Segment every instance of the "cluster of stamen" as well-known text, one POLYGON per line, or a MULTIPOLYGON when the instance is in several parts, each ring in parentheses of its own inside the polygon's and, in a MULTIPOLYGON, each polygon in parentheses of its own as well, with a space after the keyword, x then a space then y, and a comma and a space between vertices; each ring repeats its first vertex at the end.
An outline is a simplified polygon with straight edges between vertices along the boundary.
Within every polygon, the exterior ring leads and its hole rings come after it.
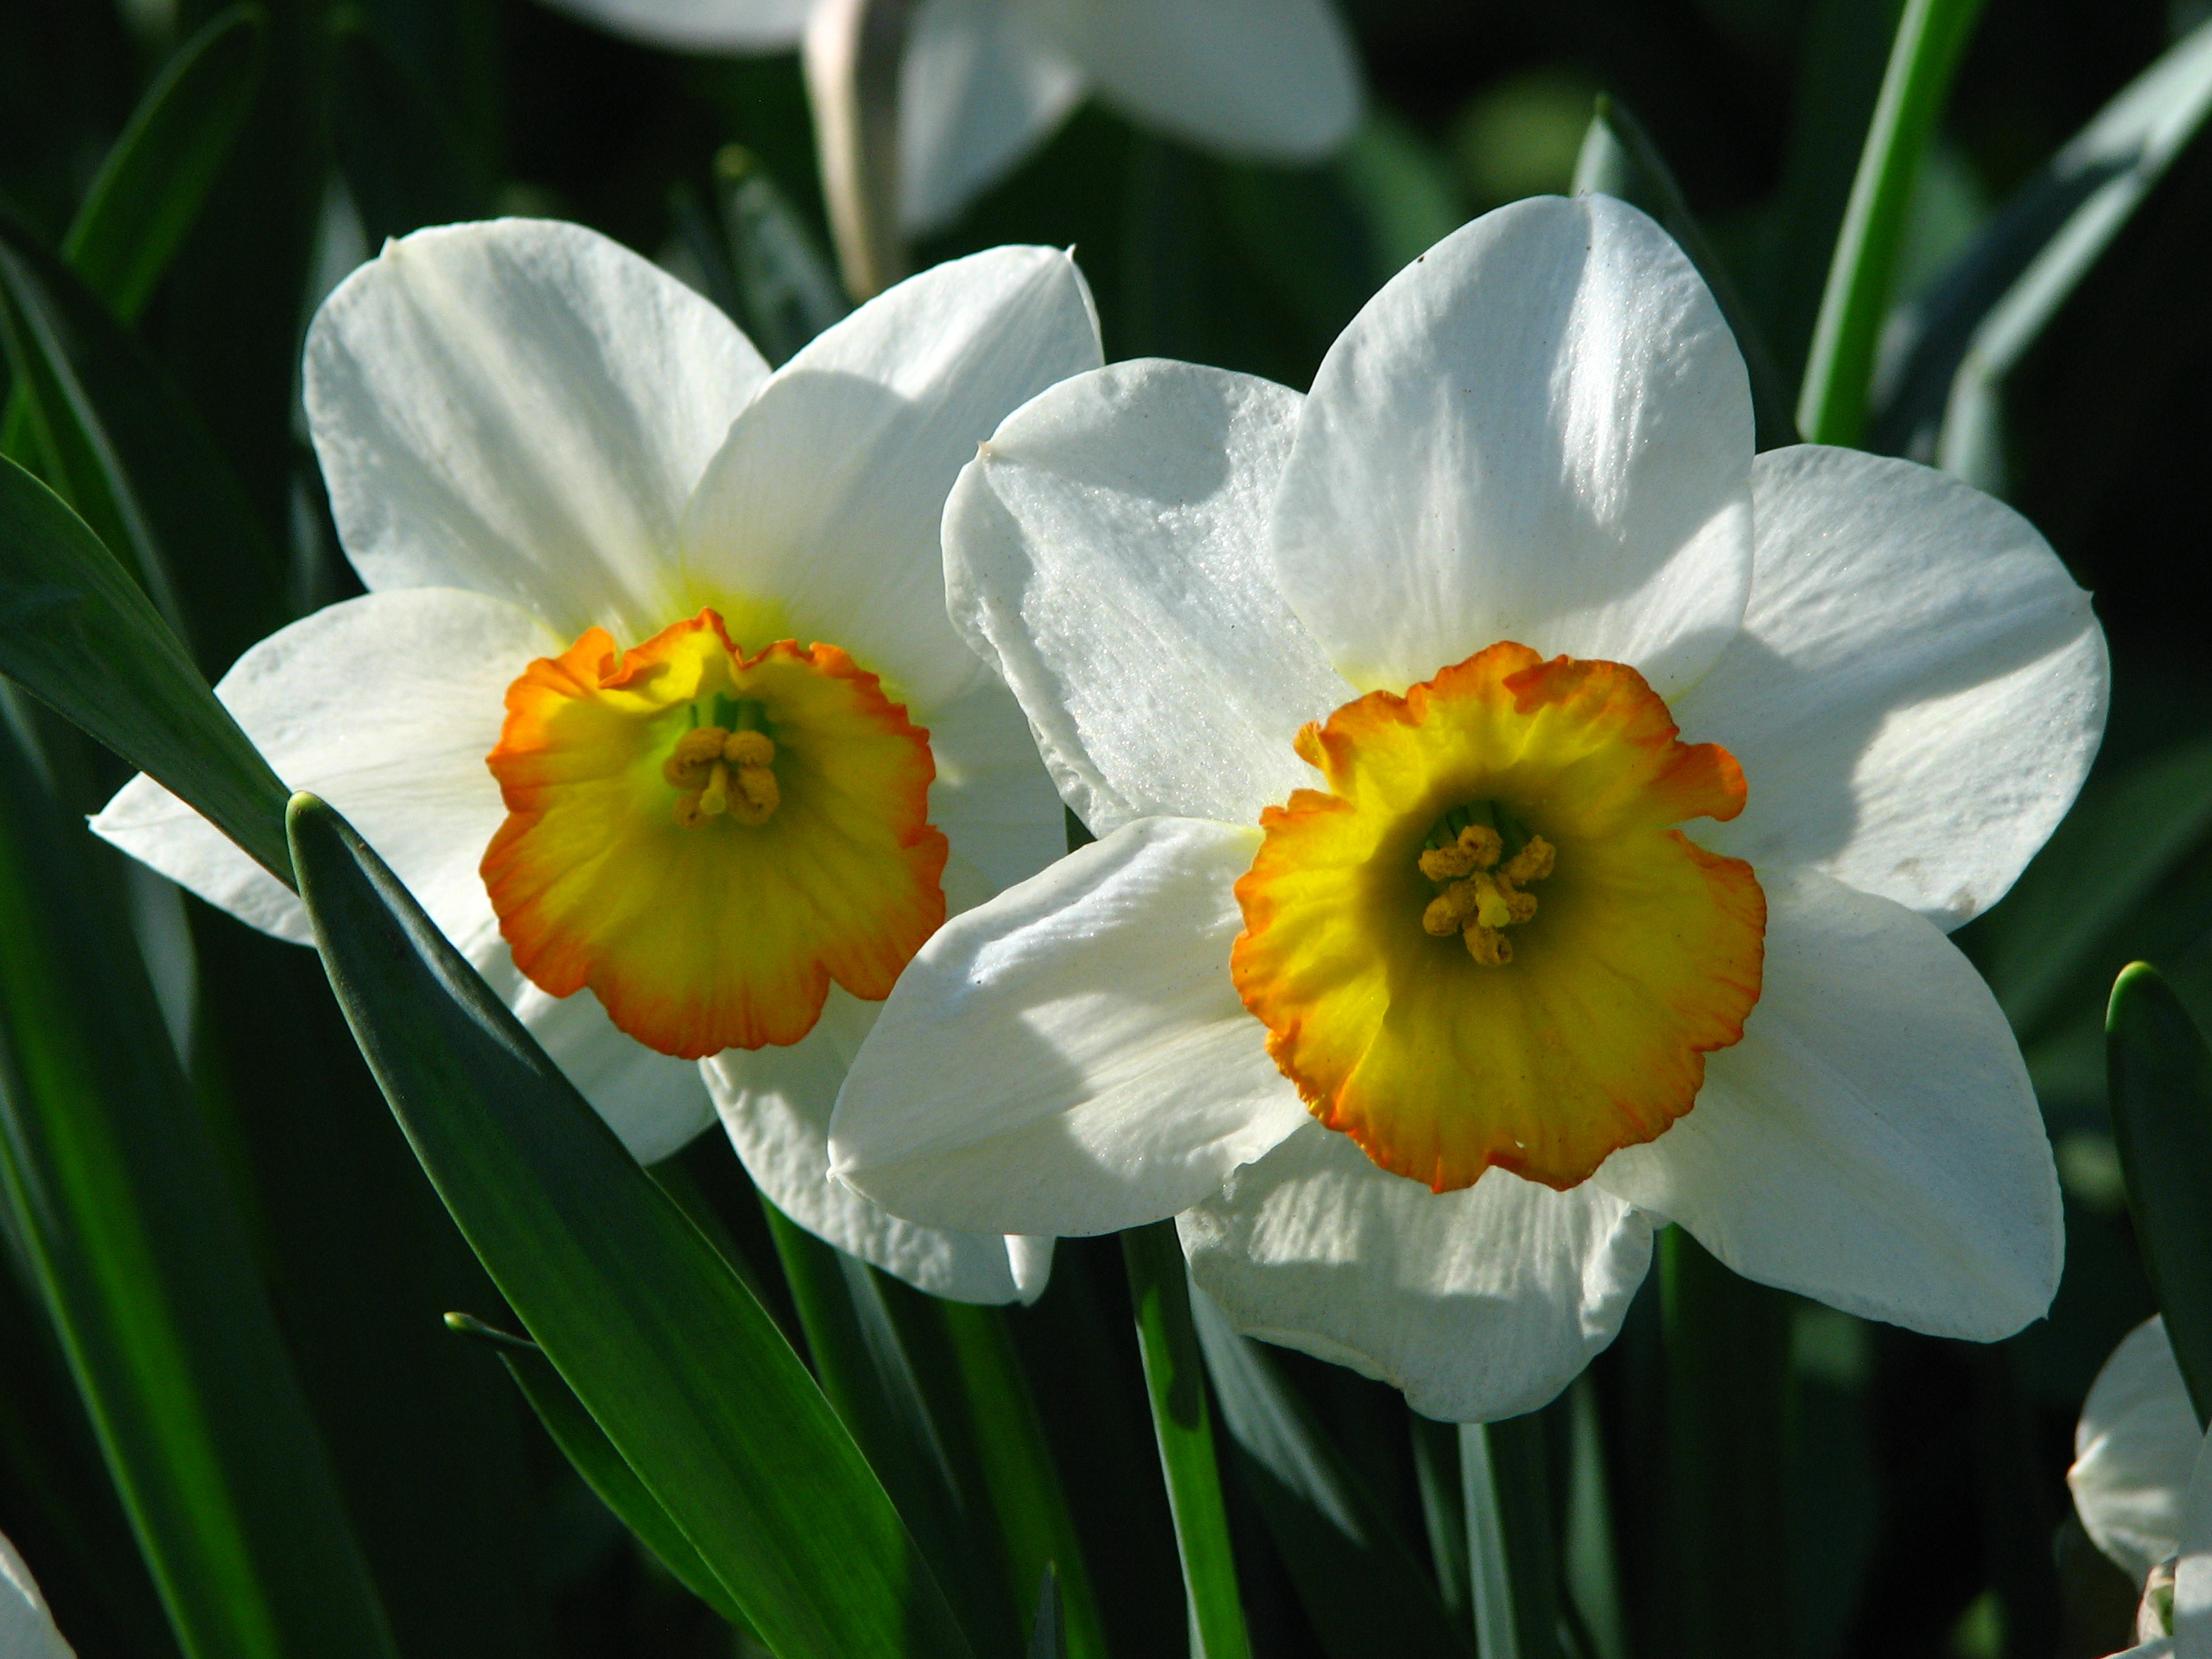
POLYGON ((717 726, 701 726, 684 733, 662 767, 664 779, 679 791, 674 806, 675 819, 685 829, 697 828, 721 816, 744 824, 762 824, 773 816, 781 802, 780 787, 773 767, 776 745, 764 732, 756 730, 731 731, 717 726))
POLYGON ((1531 836, 1510 860, 1504 858, 1504 837, 1492 824, 1472 822, 1461 826, 1449 841, 1424 849, 1418 860, 1422 874, 1443 889, 1425 908, 1421 922, 1425 932, 1440 939, 1460 933, 1472 957, 1487 966, 1501 966, 1511 961, 1513 946, 1502 930, 1532 920, 1538 908, 1535 896, 1521 890, 1522 884, 1549 877, 1555 866, 1556 849, 1540 836, 1531 836))

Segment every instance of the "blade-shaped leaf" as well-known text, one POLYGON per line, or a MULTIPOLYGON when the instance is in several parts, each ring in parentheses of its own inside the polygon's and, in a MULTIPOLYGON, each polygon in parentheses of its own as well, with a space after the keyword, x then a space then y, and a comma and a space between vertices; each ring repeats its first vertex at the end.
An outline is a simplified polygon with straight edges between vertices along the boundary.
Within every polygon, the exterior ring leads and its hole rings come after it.
POLYGON ((259 5, 240 3, 216 15, 177 49, 157 76, 95 176, 63 245, 62 256, 118 319, 131 322, 142 311, 179 241, 191 227, 237 137, 260 80, 267 21, 259 5))
POLYGON ((118 862, 55 799, 20 705, 9 695, 0 726, 0 1161, 14 1231, 29 1259, 182 1647, 198 1659, 270 1659, 308 1653, 393 1659, 386 1624, 279 1335, 216 1152, 167 1040, 121 902, 118 862))
POLYGON ((83 523, 52 492, 12 462, 0 457, 0 670, 97 739, 195 807, 288 885, 291 867, 283 830, 285 788, 214 696, 184 648, 137 586, 83 523))
POLYGON ((2147 963, 2136 963, 2120 974, 2112 994, 2106 1026, 2112 1117, 2137 1237, 2172 1346, 2201 1423, 2212 1422, 2212 1048, 2161 976, 2147 963))
POLYGON ((1194 1290, 1192 1311, 1227 1432, 1235 1446, 1240 1466, 1324 1648, 1339 1659, 1359 1659, 1379 1651, 1407 1656, 1464 1656, 1470 1650, 1447 1616, 1435 1584, 1418 1563, 1395 1523, 1326 1438, 1304 1401, 1291 1390, 1261 1345, 1239 1334, 1210 1298, 1194 1290))
POLYGON ((790 1659, 897 1653, 965 1657, 969 1650, 924 1560, 876 1477, 774 1322, 704 1236, 636 1165, 609 1129, 351 828, 319 800, 295 796, 288 817, 294 857, 326 969, 363 1050, 424 1168, 501 1292, 578 1398, 774 1651, 790 1659))

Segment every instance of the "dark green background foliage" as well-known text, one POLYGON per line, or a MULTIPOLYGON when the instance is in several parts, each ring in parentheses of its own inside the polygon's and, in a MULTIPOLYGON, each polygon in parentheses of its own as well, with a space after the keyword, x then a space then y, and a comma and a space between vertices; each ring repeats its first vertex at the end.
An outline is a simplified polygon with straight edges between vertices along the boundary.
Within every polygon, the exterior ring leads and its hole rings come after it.
MULTIPOLYGON (((2063 1479, 2081 1395, 2111 1345, 2151 1308, 2105 1098, 2104 991, 2131 957, 2158 961, 2182 1006, 2212 1013, 2212 666, 2199 574, 2212 548, 2212 140, 2186 149, 2011 378, 2004 410, 2006 489, 2096 595, 2117 668, 2109 739, 2082 804, 2008 905, 1962 935, 2015 1020, 2051 1122, 2067 1194, 2069 1265, 2051 1318, 1988 1350, 1921 1337, 1741 1287, 1679 1240, 1587 1386, 1492 1442, 1551 1507, 1504 1518, 1519 1561, 1588 1579, 1592 1516, 1611 1517, 1619 1619, 1637 1656, 2099 1655, 2124 1644, 2130 1592, 2069 1522, 2063 1479), (1786 1529, 1736 1537, 1722 1568, 1682 1561, 1683 1470, 1746 1425, 1766 1451, 1730 1476, 1786 1513, 1786 1529), (1731 1333, 1730 1365, 1669 1363, 1668 1321, 1731 1333)), ((137 491, 167 577, 147 585, 210 680, 253 638, 358 586, 338 552, 295 404, 305 319, 349 260, 421 225, 509 211, 573 217, 674 264, 738 309, 719 240, 739 145, 820 234, 807 111, 794 60, 690 61, 623 45, 525 0, 276 0, 212 48, 189 113, 204 145, 167 147, 130 246, 175 246, 165 268, 136 271, 71 235, 103 161, 165 63, 219 8, 195 0, 0 0, 0 317, 16 335, 47 305, 124 462, 119 482, 18 414, 6 446, 100 531, 117 488, 137 491)), ((413 1659, 726 1654, 753 1650, 625 1530, 542 1427, 492 1345, 449 1332, 447 1310, 517 1323, 404 1141, 314 959, 202 906, 133 899, 157 989, 198 974, 191 1025, 168 1034, 124 939, 122 866, 73 823, 126 776, 121 763, 22 698, 9 701, 6 787, 19 804, 0 855, 11 929, 41 927, 21 878, 64 866, 98 902, 70 921, 102 940, 66 968, 106 991, 98 1036, 152 1055, 99 1076, 166 1103, 173 1158, 218 1205, 171 1267, 179 1284, 225 1260, 258 1274, 276 1330, 250 1340, 277 1395, 306 1402, 299 1487, 356 1541, 399 1651, 413 1659)), ((1784 384, 1795 386, 1896 15, 1879 0, 1358 0, 1349 8, 1376 95, 1368 125, 1335 161, 1301 173, 1225 165, 1085 109, 1033 161, 919 255, 924 262, 1009 240, 1073 246, 1098 295, 1109 357, 1168 354, 1305 384, 1334 334, 1398 266, 1475 211, 1567 183, 1597 93, 1632 110, 1674 171, 1784 384)), ((1178 1653, 1185 1614, 1120 1247, 1068 1241, 1040 1306, 986 1315, 934 1304, 765 1216, 726 1145, 710 1134, 655 1174, 668 1197, 705 1223, 808 1361, 910 1525, 980 1656, 1029 1651, 1039 1562, 1056 1558, 1071 1652, 1178 1653)), ((1470 1651, 1456 1447, 1378 1384, 1205 1330, 1231 1540, 1258 1655, 1470 1651)), ((1923 294, 2064 141, 2206 9, 2172 0, 1989 0, 1959 76, 1908 228, 1899 289, 1923 294)), ((156 1659, 179 1651, 40 1288, 37 1241, 11 1235, 0 1286, 0 1513, 84 1659, 156 1659)), ((1581 1596, 1553 1650, 1614 1654, 1581 1596)), ((775 356, 813 327, 803 307, 749 320, 775 356)), ((574 1407, 540 1357, 508 1352, 517 1379, 574 1407)), ((1910 422, 1877 403, 1869 445, 1903 444, 1910 422)))

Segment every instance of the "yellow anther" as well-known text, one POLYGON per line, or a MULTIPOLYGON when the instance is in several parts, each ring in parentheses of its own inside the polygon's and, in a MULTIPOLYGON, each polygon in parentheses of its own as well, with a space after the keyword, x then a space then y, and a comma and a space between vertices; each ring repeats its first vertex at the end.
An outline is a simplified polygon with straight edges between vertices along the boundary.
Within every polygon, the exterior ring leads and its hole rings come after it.
POLYGON ((678 794, 674 803, 674 817, 679 826, 688 829, 696 829, 707 821, 700 808, 700 797, 697 790, 678 794))
POLYGON ((1463 935, 1467 948, 1475 961, 1487 966, 1504 966, 1511 960, 1513 951, 1510 940, 1501 933, 1489 927, 1478 925, 1468 927, 1463 935))
POLYGON ((680 790, 697 791, 708 784, 710 765, 721 756, 729 734, 720 727, 705 726, 684 733, 662 767, 663 779, 680 790))
POLYGON ((1545 878, 1553 873, 1556 860, 1556 848, 1541 836, 1534 835, 1499 873, 1504 878, 1515 883, 1523 883, 1545 878))
POLYGON ((738 788, 728 802, 730 815, 741 823, 754 824, 765 823, 775 811, 781 802, 780 788, 775 772, 765 765, 744 765, 736 771, 734 781, 738 788))
POLYGON ((718 817, 728 810, 729 769, 727 764, 718 757, 712 763, 709 781, 699 795, 699 807, 702 813, 718 817))
POLYGON ((1321 729, 1318 722, 1309 721, 1301 726, 1293 739, 1293 750, 1300 757, 1316 769, 1323 768, 1324 758, 1321 743, 1321 729))
POLYGON ((1538 908, 1538 902, 1534 895, 1514 890, 1501 878, 1498 884, 1507 902, 1510 921, 1515 924, 1522 924, 1532 920, 1538 908))
POLYGON ((732 765, 742 768, 764 768, 773 764, 775 754, 775 744, 764 732, 752 729, 730 732, 721 746, 721 757, 732 765))
POLYGON ((1460 882, 1455 884, 1431 902, 1425 910, 1423 919, 1424 930, 1434 937, 1449 937, 1461 930, 1473 916, 1476 908, 1477 896, 1473 882, 1460 882))
POLYGON ((1502 852, 1502 841, 1498 832, 1488 825, 1468 825, 1460 830, 1455 841, 1444 847, 1422 852, 1418 861, 1422 872, 1431 880, 1442 881, 1460 878, 1495 865, 1502 852))

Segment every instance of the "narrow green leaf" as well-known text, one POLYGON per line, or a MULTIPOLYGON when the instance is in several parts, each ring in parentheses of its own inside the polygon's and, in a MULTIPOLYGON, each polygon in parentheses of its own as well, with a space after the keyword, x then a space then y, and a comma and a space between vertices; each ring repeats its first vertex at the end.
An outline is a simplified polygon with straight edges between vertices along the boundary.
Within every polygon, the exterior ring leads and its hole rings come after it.
POLYGON ((46 769, 10 696, 0 723, 0 1160, 14 1231, 28 1255, 181 1646, 197 1659, 268 1659, 306 1654, 393 1659, 389 1632, 276 1326, 212 1142, 167 1041, 121 903, 118 862, 53 797, 46 769))
POLYGON ((714 158, 714 195, 729 276, 740 303, 738 319, 770 363, 780 364, 851 309, 834 270, 805 224, 760 161, 741 145, 728 145, 714 158))
POLYGON ((1182 1250, 1173 1222, 1160 1222, 1121 1234, 1158 1446, 1174 1521, 1190 1617, 1193 1659, 1249 1659, 1250 1653, 1212 1431, 1202 1353, 1193 1321, 1190 1289, 1182 1250))
POLYGON ((1860 441, 1880 331, 1887 310, 1896 262, 1922 161, 1946 103, 1954 74, 1979 12, 1982 0, 1906 0, 1833 253, 1797 406, 1797 427, 1808 441, 1850 446, 1860 441))
POLYGON ((1461 1425, 1458 1446, 1469 1559, 1470 1599, 1477 1650, 1483 1659, 1521 1659, 1520 1625, 1515 1603, 1515 1585, 1506 1513, 1493 1465, 1488 1424, 1461 1425))
POLYGON ((237 4, 216 15, 179 46, 163 66, 105 160, 64 240, 61 255, 118 319, 129 323, 141 313, 180 240, 192 225, 240 131, 259 82, 264 61, 265 17, 258 4, 237 4))
POLYGON ((774 1651, 787 1659, 842 1659, 857 1653, 966 1656, 969 1650, 921 1553, 860 1450, 766 1312, 705 1237, 635 1164, 613 1134, 350 827, 319 800, 295 796, 288 820, 295 866, 331 982, 390 1103, 434 1183, 501 1291, 569 1387, 774 1651))
POLYGON ((283 831, 284 787, 210 691, 185 650, 137 585, 82 522, 54 494, 15 464, 0 457, 0 670, 103 744, 187 801, 288 885, 292 880, 283 831))
POLYGON ((1467 1655, 1468 1645, 1454 1629, 1436 1589, 1392 1519, 1323 1435, 1307 1407, 1285 1382, 1263 1346, 1237 1334, 1216 1304, 1195 1291, 1192 1297, 1194 1319, 1222 1414, 1248 1488, 1252 1492, 1322 1646, 1338 1659, 1363 1659, 1378 1650, 1407 1656, 1467 1655))
POLYGON ((1575 194, 1603 193, 1630 203, 1655 218, 1678 243, 1705 278, 1735 338, 1747 368, 1755 416, 1757 447, 1762 451, 1796 443, 1800 439, 1787 392, 1763 335, 1748 312, 1734 282, 1688 205, 1669 166, 1632 112, 1607 94, 1600 95, 1577 159, 1573 185, 1575 194))
POLYGON ((2139 1246, 2199 1423, 2212 1423, 2212 1048, 2157 970, 2139 962, 2123 970, 2112 989, 2106 1024, 2112 1116, 2139 1246))
POLYGON ((1425 1530, 1440 1601, 1456 1630, 1471 1632, 1469 1561, 1456 1427, 1407 1413, 1408 1425, 1425 1530))
POLYGON ((27 400, 40 453, 52 465, 46 479, 134 574, 212 678, 247 645, 283 623, 283 562, 246 502, 243 493, 185 401, 87 285, 19 222, 0 211, 0 328, 27 400))

